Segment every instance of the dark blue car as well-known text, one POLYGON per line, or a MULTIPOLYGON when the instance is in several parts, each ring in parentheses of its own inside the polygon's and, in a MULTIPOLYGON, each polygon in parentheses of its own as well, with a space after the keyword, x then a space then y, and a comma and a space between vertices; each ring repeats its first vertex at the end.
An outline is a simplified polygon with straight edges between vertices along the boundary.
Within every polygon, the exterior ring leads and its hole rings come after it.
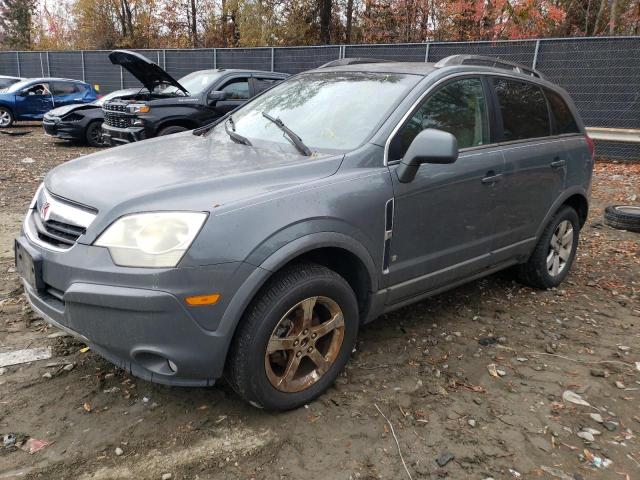
POLYGON ((14 121, 23 120, 40 120, 49 110, 61 106, 73 104, 94 102, 97 98, 97 94, 91 85, 80 81, 60 78, 33 78, 20 81, 0 90, 0 128, 10 127, 14 121))

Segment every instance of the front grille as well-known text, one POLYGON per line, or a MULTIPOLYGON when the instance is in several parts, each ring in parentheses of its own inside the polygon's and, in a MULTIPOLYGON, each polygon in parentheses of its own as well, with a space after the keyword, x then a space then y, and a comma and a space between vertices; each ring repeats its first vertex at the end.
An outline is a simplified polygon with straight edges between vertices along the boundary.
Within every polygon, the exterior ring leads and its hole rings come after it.
POLYGON ((35 232, 41 241, 62 249, 68 249, 74 244, 81 235, 85 233, 86 229, 78 226, 53 220, 42 221, 37 212, 33 211, 31 218, 35 232))
POLYGON ((37 244, 59 250, 66 250, 72 247, 85 232, 96 216, 97 211, 89 207, 85 207, 59 198, 48 193, 45 188, 39 188, 30 211, 24 224, 25 232, 30 239, 37 244))
POLYGON ((126 104, 118 103, 106 103, 103 107, 104 121, 107 125, 119 128, 127 128, 132 126, 135 118, 135 115, 128 113, 126 104))

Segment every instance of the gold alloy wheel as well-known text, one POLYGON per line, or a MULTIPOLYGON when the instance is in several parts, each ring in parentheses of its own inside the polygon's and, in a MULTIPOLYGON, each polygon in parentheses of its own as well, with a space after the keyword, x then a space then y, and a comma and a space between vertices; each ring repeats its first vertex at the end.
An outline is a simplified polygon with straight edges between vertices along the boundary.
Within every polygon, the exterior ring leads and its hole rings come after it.
POLYGON ((278 390, 289 393, 302 391, 314 384, 329 370, 336 360, 341 349, 345 333, 343 313, 337 303, 330 298, 319 296, 305 299, 294 306, 282 317, 272 332, 265 354, 265 370, 270 383, 278 390))

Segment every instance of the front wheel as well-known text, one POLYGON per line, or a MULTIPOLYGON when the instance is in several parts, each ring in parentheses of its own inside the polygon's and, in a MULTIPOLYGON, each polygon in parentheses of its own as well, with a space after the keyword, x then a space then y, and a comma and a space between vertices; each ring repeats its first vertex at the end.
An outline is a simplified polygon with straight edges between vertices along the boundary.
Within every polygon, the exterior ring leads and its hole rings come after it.
POLYGON ((188 129, 184 127, 180 126, 168 126, 159 131, 158 136, 163 136, 181 132, 187 131, 188 129))
POLYGON ((14 118, 11 111, 8 109, 4 107, 0 107, 0 128, 6 128, 11 126, 14 122, 14 118))
POLYGON ((358 329, 358 308, 355 294, 347 282, 338 274, 322 266, 311 263, 298 263, 277 273, 260 292, 241 321, 231 346, 226 371, 227 380, 239 395, 254 406, 274 410, 287 410, 306 404, 324 392, 333 382, 348 360, 355 343, 358 329))
POLYGON ((518 268, 518 279, 523 283, 536 288, 547 289, 556 287, 566 278, 574 260, 579 239, 580 225, 578 215, 572 207, 564 206, 554 216, 545 228, 529 260, 518 268))
POLYGON ((105 145, 102 135, 102 122, 91 122, 87 128, 85 136, 86 141, 89 146, 94 147, 101 147, 105 145))

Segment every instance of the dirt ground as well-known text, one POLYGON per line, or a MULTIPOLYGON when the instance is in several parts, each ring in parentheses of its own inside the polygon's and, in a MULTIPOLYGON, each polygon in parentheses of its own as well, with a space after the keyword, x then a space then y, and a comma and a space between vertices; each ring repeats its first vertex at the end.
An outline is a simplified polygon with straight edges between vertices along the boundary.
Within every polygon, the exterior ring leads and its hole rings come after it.
POLYGON ((597 163, 591 214, 582 232, 576 265, 560 290, 535 291, 515 283, 508 274, 493 275, 385 316, 362 329, 356 353, 334 387, 309 406, 284 414, 267 413, 246 405, 224 384, 204 389, 163 387, 128 376, 69 337, 48 337, 57 331, 40 321, 27 307, 13 266, 12 241, 37 185, 48 170, 64 161, 93 151, 46 138, 36 124, 11 129, 33 131, 23 137, 0 135, 0 352, 51 345, 54 358, 5 368, 0 375, 0 433, 45 440, 50 444, 36 453, 0 446, 0 479, 162 479, 239 479, 402 479, 407 478, 496 479, 640 479, 640 321, 640 235, 611 229, 601 222, 605 204, 640 202, 640 164, 597 163), (575 392, 587 405, 575 404, 565 391, 575 392))

